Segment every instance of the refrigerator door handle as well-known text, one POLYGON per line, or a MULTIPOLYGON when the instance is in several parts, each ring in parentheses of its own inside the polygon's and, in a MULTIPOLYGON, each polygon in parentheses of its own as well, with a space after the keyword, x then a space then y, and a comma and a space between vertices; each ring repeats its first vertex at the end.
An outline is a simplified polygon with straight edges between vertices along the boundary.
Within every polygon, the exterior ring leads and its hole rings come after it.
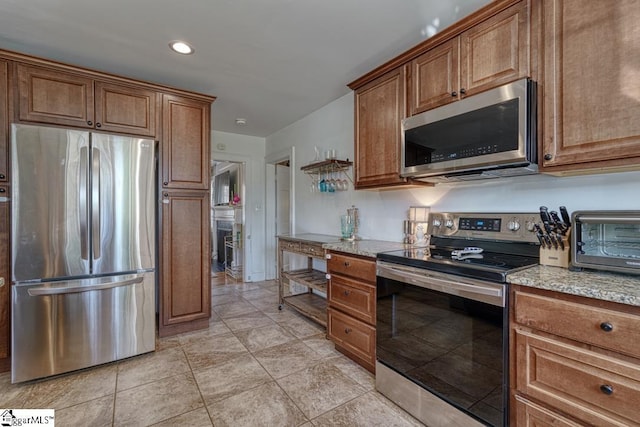
POLYGON ((88 218, 88 202, 89 198, 88 177, 88 170, 87 166, 88 160, 88 147, 80 147, 80 163, 79 196, 79 204, 80 234, 81 254, 81 258, 88 261, 89 255, 89 241, 88 218))
POLYGON ((100 225, 100 205, 101 207, 100 198, 100 168, 101 154, 100 150, 94 147, 92 150, 92 168, 91 172, 92 176, 92 192, 91 196, 92 204, 92 216, 91 220, 92 226, 93 252, 93 259, 99 259, 101 256, 100 250, 101 246, 100 225))
POLYGON ((63 287, 46 287, 32 288, 27 291, 30 296, 35 296, 58 295, 75 293, 98 290, 103 290, 135 284, 142 283, 144 278, 141 276, 129 279, 115 282, 91 285, 63 287))

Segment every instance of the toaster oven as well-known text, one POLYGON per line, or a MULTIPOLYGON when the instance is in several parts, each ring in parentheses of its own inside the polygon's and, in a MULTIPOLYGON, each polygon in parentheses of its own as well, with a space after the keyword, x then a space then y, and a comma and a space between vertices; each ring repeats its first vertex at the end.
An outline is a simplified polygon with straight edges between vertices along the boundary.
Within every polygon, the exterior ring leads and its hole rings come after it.
POLYGON ((573 267, 615 271, 636 274, 640 274, 640 211, 575 211, 572 216, 573 229, 572 234, 572 263, 573 267))

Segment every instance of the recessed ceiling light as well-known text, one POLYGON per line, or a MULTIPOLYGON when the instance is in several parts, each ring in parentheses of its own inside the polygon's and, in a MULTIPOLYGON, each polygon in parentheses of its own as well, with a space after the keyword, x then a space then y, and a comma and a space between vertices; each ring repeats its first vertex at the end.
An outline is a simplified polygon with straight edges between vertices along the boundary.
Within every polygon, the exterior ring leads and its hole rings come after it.
POLYGON ((241 126, 246 125, 247 120, 244 118, 236 118, 235 122, 237 123, 235 124, 241 126))
POLYGON ((169 47, 174 51, 181 54, 188 55, 194 53, 194 48, 190 45, 187 43, 183 41, 173 41, 169 43, 169 47))

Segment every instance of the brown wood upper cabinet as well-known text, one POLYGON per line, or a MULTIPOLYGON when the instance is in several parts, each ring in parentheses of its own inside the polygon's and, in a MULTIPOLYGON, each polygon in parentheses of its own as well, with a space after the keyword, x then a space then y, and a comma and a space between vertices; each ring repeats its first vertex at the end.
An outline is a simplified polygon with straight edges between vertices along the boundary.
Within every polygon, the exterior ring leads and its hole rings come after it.
POLYGON ((22 121, 35 122, 94 129, 152 137, 156 136, 160 99, 160 94, 152 90, 108 81, 95 80, 90 77, 55 69, 21 64, 17 64, 18 88, 18 119, 22 121))
POLYGON ((210 103, 179 96, 164 94, 163 99, 163 168, 162 172, 163 186, 167 188, 202 189, 208 189, 209 183, 209 155, 210 147, 209 143, 210 103))
POLYGON ((8 181, 8 160, 9 133, 8 100, 8 92, 9 88, 8 73, 8 62, 0 59, 0 182, 4 182, 8 181))
POLYGON ((581 0, 543 0, 544 75, 542 165, 547 172, 639 165, 640 159, 640 94, 638 80, 640 65, 640 55, 638 51, 640 44, 640 2, 633 0, 590 2, 588 8, 581 0))
POLYGON ((530 20, 529 1, 522 1, 510 7, 465 31, 458 36, 432 48, 411 61, 410 67, 409 90, 410 116, 504 84, 522 78, 530 76, 530 20))
POLYGON ((400 177, 401 133, 401 120, 406 117, 406 104, 405 100, 406 86, 406 78, 405 67, 400 67, 355 90, 355 189, 407 184, 407 180, 400 177))

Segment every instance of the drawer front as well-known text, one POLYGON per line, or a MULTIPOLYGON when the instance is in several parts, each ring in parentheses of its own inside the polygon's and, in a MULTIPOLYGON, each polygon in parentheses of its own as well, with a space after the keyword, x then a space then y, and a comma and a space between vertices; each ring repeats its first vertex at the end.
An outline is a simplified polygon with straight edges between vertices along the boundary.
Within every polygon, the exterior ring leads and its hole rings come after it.
POLYGON ((328 311, 328 328, 329 338, 333 341, 372 365, 375 365, 375 328, 331 308, 328 311))
POLYGON ((522 427, 544 427, 548 426, 561 427, 581 427, 581 424, 576 423, 549 409, 528 401, 520 396, 516 396, 516 414, 517 426, 522 427))
POLYGON ((280 240, 279 242, 279 246, 280 250, 288 251, 293 252, 300 252, 300 242, 291 241, 285 240, 280 240))
POLYGON ((327 263, 327 268, 330 274, 336 273, 353 277, 360 279, 362 281, 366 281, 370 283, 375 283, 376 277, 376 267, 375 258, 367 259, 359 258, 332 252, 327 263))
POLYGON ((338 309, 371 325, 375 325, 375 318, 376 290, 375 286, 361 283, 351 279, 333 274, 329 282, 329 287, 328 298, 330 306, 338 309))
POLYGON ((640 316, 636 316, 611 310, 520 292, 515 292, 515 319, 517 323, 533 328, 636 357, 640 354, 640 316))
POLYGON ((323 258, 324 256, 324 250, 321 245, 317 245, 304 243, 300 243, 300 251, 311 256, 319 258, 323 258))
POLYGON ((517 371, 516 387, 518 391, 593 425, 608 425, 617 426, 640 425, 638 417, 638 402, 640 402, 640 366, 545 337, 515 328, 517 371))

